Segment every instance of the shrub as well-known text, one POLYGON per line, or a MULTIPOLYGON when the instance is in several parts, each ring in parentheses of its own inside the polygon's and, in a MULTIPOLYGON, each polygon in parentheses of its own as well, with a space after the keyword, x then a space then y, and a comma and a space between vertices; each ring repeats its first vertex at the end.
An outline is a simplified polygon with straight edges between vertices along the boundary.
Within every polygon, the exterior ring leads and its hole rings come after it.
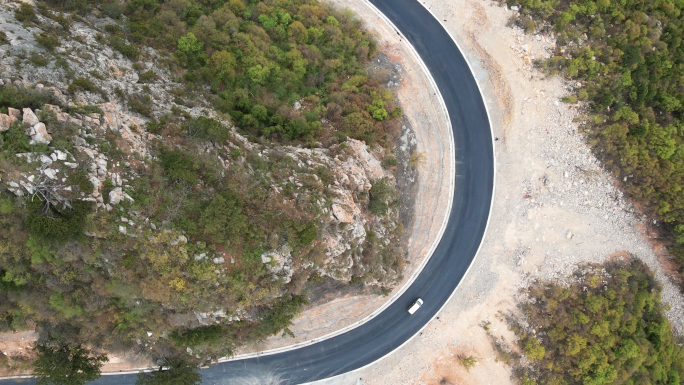
POLYGON ((49 298, 50 305, 56 310, 62 313, 62 315, 65 319, 69 319, 83 315, 83 308, 69 299, 65 299, 61 293, 55 292, 49 298))
POLYGON ((209 326, 201 326, 193 329, 175 330, 169 334, 169 338, 178 346, 185 346, 194 347, 202 345, 209 345, 220 342, 223 334, 223 325, 211 325, 209 326))
POLYGON ((382 178, 374 183, 371 188, 370 192, 369 211, 376 215, 385 215, 388 211, 390 201, 395 199, 396 192, 389 179, 387 178, 382 178))
POLYGON ((458 356, 458 359, 462 366, 468 371, 475 366, 478 362, 477 358, 473 356, 458 356))
POLYGON ((216 194, 211 201, 205 203, 200 218, 200 222, 203 227, 204 233, 208 235, 216 242, 225 242, 228 237, 236 238, 241 236, 247 228, 247 218, 242 212, 241 208, 242 204, 232 193, 224 192, 221 194, 216 194))
POLYGON ((396 158, 394 157, 388 157, 383 160, 383 166, 386 168, 394 167, 398 166, 398 162, 396 158))
POLYGON ((171 150, 163 149, 160 154, 159 158, 166 177, 173 181, 182 181, 191 184, 196 184, 198 180, 198 176, 197 174, 199 167, 196 163, 195 159, 181 151, 175 149, 171 150))
POLYGON ((135 59, 140 55, 140 51, 134 46, 129 44, 122 38, 118 36, 114 36, 110 38, 109 43, 112 48, 120 52, 121 54, 130 59, 135 59))
POLYGON ((664 313, 668 307, 660 301, 661 288, 647 267, 640 261, 634 259, 625 261, 612 261, 602 266, 584 267, 575 275, 580 279, 569 287, 552 282, 535 282, 525 291, 529 299, 519 305, 527 326, 523 327, 516 322, 512 322, 512 328, 519 338, 519 346, 532 363, 520 373, 529 378, 536 378, 540 384, 611 384, 616 383, 648 383, 647 379, 660 378, 656 383, 669 384, 678 383, 684 371, 681 359, 684 353, 673 337, 671 326, 664 313))
POLYGON ((34 34, 34 38, 36 39, 36 42, 43 46, 50 51, 54 50, 54 48, 61 45, 59 38, 53 33, 46 32, 42 32, 39 34, 34 34))
POLYGON ((152 133, 155 134, 160 134, 165 127, 170 123, 170 119, 168 115, 164 115, 160 117, 158 118, 160 119, 153 119, 146 123, 147 130, 152 133))
POLYGON ((94 189, 94 185, 90 180, 86 171, 80 170, 79 171, 72 173, 68 176, 67 180, 69 184, 77 186, 80 191, 87 194, 91 193, 94 189))
POLYGON ((146 373, 139 373, 136 380, 135 385, 164 385, 168 384, 185 385, 200 385, 202 381, 202 377, 195 368, 189 366, 181 361, 173 360, 167 363, 157 371, 146 373))
POLYGON ((260 322, 257 329, 257 335, 263 337, 273 335, 286 328, 291 325, 291 321, 301 308, 303 306, 307 304, 307 302, 303 296, 291 295, 287 298, 283 298, 271 307, 262 309, 259 314, 260 322))
POLYGON ((152 116, 153 112, 152 105, 152 100, 149 95, 132 95, 127 105, 134 111, 144 116, 152 116))
POLYGON ((34 349, 37 353, 37 357, 32 363, 33 375, 39 379, 37 384, 64 385, 82 385, 87 382, 97 380, 100 376, 100 369, 103 363, 109 360, 105 355, 98 355, 92 356, 91 352, 79 345, 75 346, 69 346, 63 343, 51 344, 37 344, 34 349))
MULTIPOLYGON (((123 35, 124 33, 120 26, 115 24, 108 24, 104 26, 105 33, 106 32, 113 35, 123 35)), ((137 63, 134 63, 134 67, 135 65, 137 63)))
POLYGON ((68 87, 68 91, 71 92, 80 91, 99 92, 98 87, 93 84, 90 80, 86 78, 81 77, 75 79, 68 87))
POLYGON ((149 70, 139 74, 139 79, 138 81, 142 83, 149 83, 155 80, 157 75, 153 70, 149 70))
POLYGON ((48 62, 48 61, 45 57, 41 55, 36 52, 32 52, 30 58, 29 56, 29 61, 36 66, 41 67, 47 66, 48 62))
POLYGON ((23 22, 32 21, 36 21, 36 15, 34 7, 30 4, 26 3, 21 3, 20 7, 15 10, 15 16, 16 20, 23 22))
POLYGON ((298 232, 298 243, 305 246, 310 244, 317 238, 318 234, 316 227, 316 221, 310 221, 300 230, 298 232))
POLYGON ((9 130, 0 133, 0 149, 2 152, 4 158, 13 158, 15 154, 28 152, 32 151, 32 146, 29 145, 30 137, 26 133, 26 125, 17 121, 10 126, 9 130))
POLYGON ((9 39, 8 39, 6 34, 4 31, 0 31, 0 46, 7 44, 9 44, 9 39))
POLYGON ((72 209, 59 209, 50 204, 38 199, 31 199, 27 204, 30 213, 25 220, 26 225, 30 230, 32 235, 48 240, 60 241, 61 242, 79 237, 82 235, 87 223, 87 215, 92 211, 93 203, 88 201, 75 201, 71 203, 72 209))
POLYGON ((59 101, 51 94, 46 91, 27 88, 18 88, 13 85, 7 85, 0 88, 0 108, 10 107, 19 109, 26 108, 36 109, 40 108, 45 104, 59 104, 59 101))
POLYGON ((115 1, 108 3, 100 5, 100 9, 102 13, 109 17, 113 19, 118 19, 122 16, 123 12, 123 6, 119 2, 115 0, 115 1))
POLYGON ((229 137, 229 129, 218 121, 214 119, 199 116, 198 118, 189 120, 185 126, 185 128, 189 136, 204 140, 208 140, 220 143, 225 143, 229 137))

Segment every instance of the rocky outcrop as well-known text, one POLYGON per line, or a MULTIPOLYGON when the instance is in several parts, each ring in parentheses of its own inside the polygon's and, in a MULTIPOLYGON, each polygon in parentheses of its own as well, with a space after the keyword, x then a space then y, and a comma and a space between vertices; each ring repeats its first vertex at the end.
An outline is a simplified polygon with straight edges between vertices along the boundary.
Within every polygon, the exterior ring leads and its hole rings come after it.
MULTIPOLYGON (((94 202, 97 210, 120 210, 126 207, 125 202, 132 200, 132 181, 139 176, 130 171, 132 163, 154 160, 150 152, 151 142, 162 138, 147 131, 146 126, 149 118, 130 111, 119 95, 139 95, 143 92, 150 97, 151 115, 157 117, 172 110, 195 117, 202 115, 218 119, 214 112, 200 101, 191 107, 177 104, 173 91, 183 87, 173 81, 174 75, 155 63, 156 52, 150 51, 136 64, 96 41, 97 29, 80 20, 71 27, 80 39, 65 39, 56 50, 71 68, 89 79, 100 92, 67 91, 73 79, 63 68, 17 67, 5 59, 0 59, 0 82, 26 88, 40 81, 50 85, 37 84, 33 86, 53 96, 60 105, 69 107, 66 111, 54 104, 46 104, 39 111, 24 107, 22 111, 9 109, 7 114, 0 114, 0 131, 8 129, 18 119, 27 125, 27 134, 31 136, 31 144, 54 145, 51 119, 40 120, 44 113, 54 115, 55 122, 75 128, 78 133, 71 138, 57 138, 73 142, 74 153, 61 158, 55 148, 45 159, 30 153, 22 155, 29 159, 40 159, 40 165, 32 172, 21 175, 2 175, 2 182, 18 195, 35 193, 29 178, 50 180, 60 194, 70 194, 67 177, 77 171, 85 171, 94 188, 77 198, 94 202), (125 154, 125 160, 115 161, 101 150, 100 145, 106 135, 116 150, 125 154), (157 81, 143 85, 137 83, 140 65, 157 73, 157 81), (101 112, 81 113, 69 112, 84 106, 97 107, 101 112), (73 52, 90 52, 91 57, 80 57, 73 52), (93 72, 103 76, 87 76, 93 72)), ((264 260, 275 277, 289 282, 295 274, 303 269, 344 281, 368 271, 363 255, 370 247, 381 247, 397 226, 395 212, 383 219, 372 215, 367 210, 370 189, 378 179, 394 177, 383 169, 381 160, 386 156, 382 149, 369 147, 362 141, 351 139, 330 148, 306 148, 291 146, 264 145, 250 141, 231 127, 230 142, 224 145, 202 144, 226 170, 238 161, 247 167, 244 154, 236 160, 230 150, 239 149, 241 153, 267 158, 284 155, 291 159, 295 165, 285 179, 272 179, 272 194, 279 196, 277 201, 315 202, 316 210, 316 223, 318 236, 312 247, 321 250, 315 261, 293 261, 293 245, 279 244, 264 252, 264 260), (294 187, 293 197, 285 197, 285 190, 294 187)), ((134 226, 129 222, 118 222, 113 229, 129 236, 140 236, 138 220, 134 226)), ((206 256, 219 265, 230 263, 232 257, 217 254, 206 256)), ((17 48, 11 45, 0 46, 0 55, 17 48)), ((400 272, 387 272, 386 282, 391 282, 400 272)), ((31 35, 26 35, 22 45, 35 44, 31 35)), ((293 105, 293 109, 303 109, 301 100, 293 105)))
MULTIPOLYGON (((364 247, 371 247, 366 244, 368 232, 373 232, 376 242, 382 242, 397 225, 394 217, 381 219, 369 214, 366 209, 368 193, 374 182, 382 178, 393 178, 393 175, 382 168, 380 159, 384 156, 383 149, 372 149, 363 142, 355 139, 349 139, 328 149, 320 148, 311 149, 288 146, 273 148, 265 148, 252 144, 264 157, 274 156, 278 154, 287 156, 294 160, 299 171, 293 171, 288 180, 284 184, 290 183, 299 186, 312 183, 307 180, 313 176, 326 190, 329 200, 318 201, 318 208, 324 215, 319 229, 322 233, 322 244, 324 251, 324 258, 315 266, 317 274, 344 281, 350 280, 352 276, 362 274, 368 268, 361 263, 364 247), (325 169, 325 182, 315 173, 325 169)), ((279 255, 286 259, 281 250, 272 250, 262 255, 262 262, 271 264, 271 256, 279 255)), ((387 273, 387 283, 398 277, 399 272, 387 273)), ((299 194, 307 194, 303 192, 295 194, 299 200, 299 194)))
POLYGON ((276 250, 265 252, 260 256, 262 263, 267 264, 268 269, 277 276, 283 279, 285 284, 291 281, 293 273, 291 250, 288 245, 285 245, 276 250))

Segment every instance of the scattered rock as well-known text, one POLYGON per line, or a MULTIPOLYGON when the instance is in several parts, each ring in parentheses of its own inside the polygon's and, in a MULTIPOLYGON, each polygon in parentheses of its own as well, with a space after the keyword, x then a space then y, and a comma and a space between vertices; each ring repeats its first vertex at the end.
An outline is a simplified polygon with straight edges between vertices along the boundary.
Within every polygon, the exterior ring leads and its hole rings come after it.
POLYGON ((59 150, 55 150, 55 153, 58 160, 63 161, 67 160, 67 154, 59 150))
POLYGON ((48 166, 52 164, 53 163, 53 159, 50 157, 43 154, 44 155, 40 155, 40 160, 43 165, 48 165, 48 166))
POLYGON ((57 180, 57 175, 56 177, 57 171, 58 170, 48 168, 44 170, 43 169, 43 174, 47 176, 48 178, 53 180, 57 180))
POLYGON ((46 109, 56 114, 57 115, 61 113, 61 108, 58 106, 49 104, 45 104, 44 107, 46 109))
POLYGON ((116 205, 120 203, 123 200, 124 196, 123 192, 121 187, 115 187, 109 194, 109 203, 112 205, 116 205))

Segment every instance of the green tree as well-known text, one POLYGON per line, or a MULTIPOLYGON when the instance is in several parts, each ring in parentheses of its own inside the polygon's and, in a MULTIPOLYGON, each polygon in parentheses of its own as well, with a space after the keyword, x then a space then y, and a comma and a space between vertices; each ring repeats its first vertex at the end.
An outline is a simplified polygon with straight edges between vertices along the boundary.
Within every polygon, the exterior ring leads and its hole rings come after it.
POLYGON ((201 65, 205 62, 207 57, 203 50, 204 42, 198 40, 194 33, 190 32, 178 39, 177 46, 180 53, 182 53, 187 60, 187 64, 189 67, 193 67, 198 64, 201 65))
POLYGON ((195 33, 190 32, 178 39, 178 49, 183 52, 190 56, 191 55, 195 55, 201 51, 204 45, 204 43, 200 41, 196 38, 195 33))
POLYGON ((189 366, 182 361, 178 360, 172 360, 167 362, 164 366, 160 366, 157 371, 146 373, 139 373, 136 380, 135 385, 166 385, 170 384, 177 385, 199 385, 202 381, 202 376, 198 373, 197 369, 189 366))
POLYGON ((211 65, 214 73, 218 76, 225 81, 232 79, 235 75, 235 68, 237 63, 235 57, 232 53, 225 51, 217 51, 213 54, 211 58, 211 65))
POLYGON ((525 343, 524 348, 525 353, 531 361, 539 361, 543 359, 545 354, 545 348, 542 346, 537 338, 532 337, 525 343))
POLYGON ((247 227, 247 218, 242 213, 239 201, 226 193, 228 199, 221 194, 217 194, 206 206, 201 215, 200 221, 204 226, 204 232, 217 242, 225 242, 228 236, 236 237, 241 235, 247 227))
POLYGON ((50 344, 43 345, 41 344, 35 346, 34 349, 37 353, 37 358, 32 364, 33 374, 38 380, 37 385, 82 385, 89 381, 93 381, 101 377, 100 370, 104 362, 108 361, 106 355, 91 355, 91 352, 80 345, 74 346, 70 346, 63 343, 57 343, 55 347, 50 344))
POLYGON ((249 68, 247 72, 251 81, 258 84, 265 84, 268 76, 269 76, 270 70, 268 67, 263 67, 259 64, 249 68))

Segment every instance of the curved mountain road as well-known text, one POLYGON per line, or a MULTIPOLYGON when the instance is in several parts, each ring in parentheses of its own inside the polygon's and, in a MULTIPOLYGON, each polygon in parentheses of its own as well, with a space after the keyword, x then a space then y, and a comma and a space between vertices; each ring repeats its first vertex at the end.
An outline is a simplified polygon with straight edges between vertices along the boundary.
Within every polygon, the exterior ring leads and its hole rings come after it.
MULTIPOLYGON (((422 329, 445 304, 463 277, 475 256, 485 232, 493 194, 494 168, 493 142, 486 108, 475 79, 466 61, 455 43, 437 20, 415 0, 370 0, 408 39, 429 69, 445 102, 451 122, 455 144, 456 168, 455 188, 452 208, 444 234, 434 253, 412 285, 393 303, 373 319, 345 333, 311 345, 282 353, 220 363, 201 371, 204 384, 268 383, 270 378, 277 378, 288 384, 299 384, 331 377, 363 367, 394 351, 422 329), (409 315, 407 308, 418 296, 424 300, 424 305, 413 315, 409 315)), ((112 385, 131 384, 135 383, 135 375, 104 376, 92 384, 112 385)), ((34 383, 34 380, 4 380, 0 384, 34 383)))

